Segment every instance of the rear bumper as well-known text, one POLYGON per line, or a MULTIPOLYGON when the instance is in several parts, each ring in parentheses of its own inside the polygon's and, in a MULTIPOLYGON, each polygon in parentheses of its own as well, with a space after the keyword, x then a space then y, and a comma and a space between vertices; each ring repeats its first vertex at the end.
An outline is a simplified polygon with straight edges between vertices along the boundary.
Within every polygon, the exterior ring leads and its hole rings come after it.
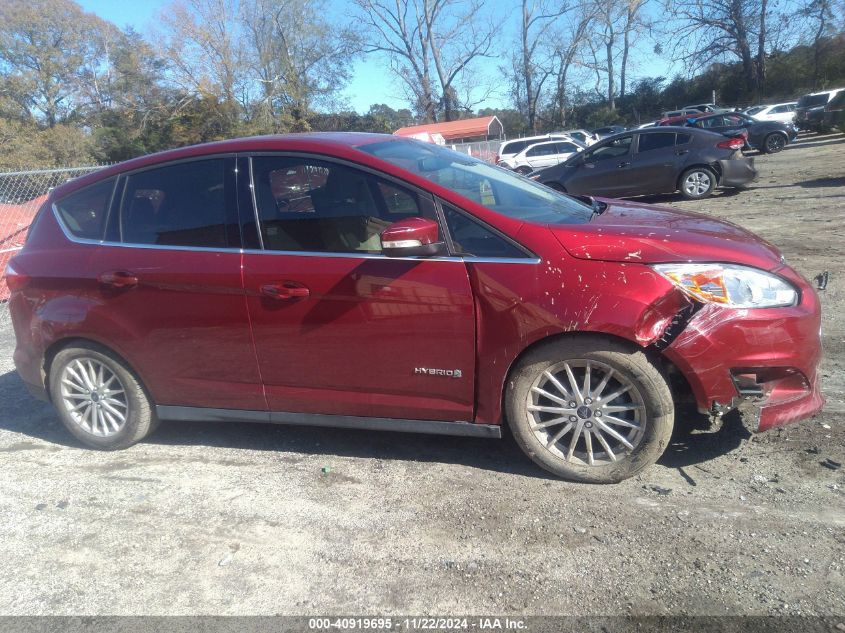
POLYGON ((721 176, 718 186, 727 187, 732 187, 743 186, 757 179, 758 173, 754 165, 754 159, 750 157, 739 158, 720 160, 721 176))
POLYGON ((801 292, 800 305, 784 308, 743 310, 707 305, 694 315, 684 330, 664 352, 685 376, 694 394, 699 410, 709 413, 720 413, 740 405, 757 418, 757 430, 761 431, 807 418, 819 412, 825 403, 820 389, 818 367, 822 354, 820 338, 820 309, 816 293, 806 281, 789 268, 781 267, 776 273, 790 280, 801 292))

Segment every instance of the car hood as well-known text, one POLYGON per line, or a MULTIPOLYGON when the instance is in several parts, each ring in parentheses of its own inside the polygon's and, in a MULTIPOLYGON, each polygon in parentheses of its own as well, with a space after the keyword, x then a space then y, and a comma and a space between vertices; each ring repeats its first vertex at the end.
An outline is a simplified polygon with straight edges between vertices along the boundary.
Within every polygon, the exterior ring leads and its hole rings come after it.
POLYGON ((716 262, 735 263, 770 270, 783 264, 781 255, 777 248, 740 226, 702 214, 620 200, 600 199, 608 205, 604 212, 582 225, 548 225, 564 248, 575 258, 607 261, 649 263, 688 262, 716 262))

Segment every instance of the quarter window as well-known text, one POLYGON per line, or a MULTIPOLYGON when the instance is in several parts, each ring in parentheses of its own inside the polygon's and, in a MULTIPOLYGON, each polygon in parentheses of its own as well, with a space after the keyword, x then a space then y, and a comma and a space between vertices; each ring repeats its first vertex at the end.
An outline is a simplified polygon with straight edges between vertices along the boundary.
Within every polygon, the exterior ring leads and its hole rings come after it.
POLYGON ((227 247, 225 224, 226 211, 225 180, 225 159, 211 159, 176 164, 132 174, 127 179, 120 212, 120 234, 122 242, 138 244, 220 248, 227 247))
POLYGON ((252 162, 257 207, 264 249, 279 251, 306 251, 348 253, 381 253, 380 233, 395 221, 416 216, 435 217, 432 203, 409 190, 387 181, 343 165, 315 160, 289 157, 253 157, 252 162))
POLYGON ((73 193, 56 203, 56 208, 66 228, 77 238, 99 240, 103 238, 106 218, 111 201, 115 183, 113 178, 90 186, 73 193))
POLYGON ((503 238, 448 205, 444 205, 443 208, 446 221, 456 254, 471 257, 518 258, 526 258, 527 256, 524 252, 503 238))

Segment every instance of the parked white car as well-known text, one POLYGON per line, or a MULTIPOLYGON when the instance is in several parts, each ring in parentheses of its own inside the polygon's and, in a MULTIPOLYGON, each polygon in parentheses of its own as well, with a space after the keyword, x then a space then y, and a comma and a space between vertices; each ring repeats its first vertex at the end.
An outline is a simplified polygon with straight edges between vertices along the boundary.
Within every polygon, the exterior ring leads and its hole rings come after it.
POLYGON ((497 165, 501 165, 506 161, 510 160, 525 149, 539 142, 554 140, 571 140, 567 134, 563 133, 553 133, 544 135, 527 137, 506 141, 501 145, 495 160, 497 165))
POLYGON ((599 140, 596 135, 586 130, 580 129, 573 129, 560 133, 575 140, 587 147, 595 143, 599 140))
POLYGON ((795 110, 797 102, 791 102, 764 106, 760 110, 750 115, 755 119, 761 121, 775 121, 787 124, 794 122, 795 110))
POLYGON ((514 170, 522 174, 527 174, 535 170, 560 164, 586 147, 572 139, 559 139, 537 143, 526 148, 514 156, 500 162, 501 166, 514 170))

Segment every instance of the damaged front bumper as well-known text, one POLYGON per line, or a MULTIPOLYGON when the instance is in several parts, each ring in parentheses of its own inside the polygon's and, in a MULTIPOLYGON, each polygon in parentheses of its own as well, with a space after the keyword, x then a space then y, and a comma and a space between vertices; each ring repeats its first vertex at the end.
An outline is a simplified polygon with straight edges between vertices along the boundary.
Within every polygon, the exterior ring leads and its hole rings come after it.
POLYGON ((746 414, 757 420, 757 430, 761 431, 803 419, 818 413, 825 404, 819 385, 818 367, 821 357, 820 326, 821 315, 818 298, 812 287, 799 275, 787 267, 782 267, 775 272, 794 283, 802 293, 798 305, 784 308, 734 309, 712 304, 703 305, 689 320, 685 327, 663 351, 685 376, 695 397, 699 410, 705 413, 719 415, 739 405, 746 414))

